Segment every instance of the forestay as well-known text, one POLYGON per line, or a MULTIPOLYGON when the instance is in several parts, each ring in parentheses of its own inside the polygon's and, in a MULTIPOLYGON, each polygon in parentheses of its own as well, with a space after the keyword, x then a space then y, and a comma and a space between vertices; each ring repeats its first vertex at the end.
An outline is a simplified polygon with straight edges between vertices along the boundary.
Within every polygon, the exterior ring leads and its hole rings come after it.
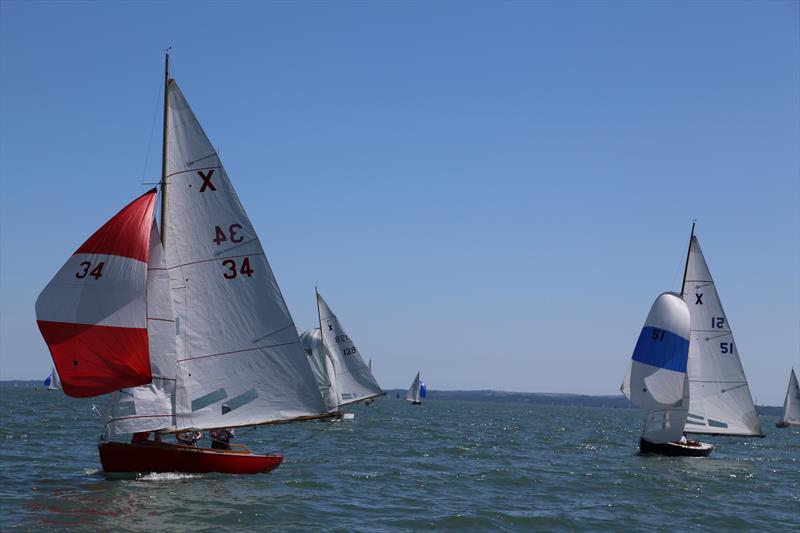
POLYGON ((168 123, 166 252, 176 321, 177 357, 176 425, 180 428, 211 428, 261 424, 326 414, 327 410, 301 346, 297 331, 255 231, 243 208, 219 158, 176 83, 172 80, 169 85, 168 123))
POLYGON ((682 294, 690 308, 691 318, 691 336, 688 371, 690 387, 690 402, 686 428, 693 433, 732 435, 761 435, 761 429, 730 326, 723 309, 713 280, 696 237, 692 235, 690 245, 682 294))
POLYGON ((348 335, 321 295, 317 292, 317 303, 324 347, 333 361, 335 372, 335 382, 341 406, 381 395, 383 392, 363 360, 354 343, 348 335))
POLYGON ((791 371, 789 383, 784 403, 782 421, 794 425, 800 425, 800 386, 798 386, 798 381, 793 368, 791 371))
POLYGON ((664 443, 678 440, 682 434, 687 414, 689 389, 686 377, 689 348, 690 317, 688 307, 677 293, 662 293, 654 302, 636 344, 622 389, 623 393, 636 405, 648 411, 643 437, 653 443, 664 443))
POLYGON ((315 328, 301 334, 300 339, 323 398, 327 407, 330 412, 334 412, 339 410, 340 400, 337 393, 335 370, 331 358, 324 347, 321 333, 319 328, 315 328))
POLYGON ((148 336, 152 381, 149 385, 125 389, 114 393, 105 414, 108 434, 112 435, 156 430, 174 426, 174 398, 176 378, 175 323, 170 292, 169 275, 157 226, 153 225, 150 241, 150 255, 147 273, 147 314, 148 336))
POLYGON ((36 304, 37 324, 49 348, 66 394, 75 397, 91 397, 150 382, 151 378, 146 317, 146 281, 150 238, 156 194, 155 189, 139 197, 124 208, 93 234, 69 259, 38 297, 36 304))

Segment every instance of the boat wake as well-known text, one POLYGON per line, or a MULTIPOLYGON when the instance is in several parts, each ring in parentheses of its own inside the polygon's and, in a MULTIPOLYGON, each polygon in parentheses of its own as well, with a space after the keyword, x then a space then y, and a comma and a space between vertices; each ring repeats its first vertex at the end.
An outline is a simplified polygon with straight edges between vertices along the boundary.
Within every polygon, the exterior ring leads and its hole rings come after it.
POLYGON ((203 476, 196 474, 179 473, 171 472, 165 473, 150 473, 135 477, 139 481, 172 481, 199 478, 203 476))

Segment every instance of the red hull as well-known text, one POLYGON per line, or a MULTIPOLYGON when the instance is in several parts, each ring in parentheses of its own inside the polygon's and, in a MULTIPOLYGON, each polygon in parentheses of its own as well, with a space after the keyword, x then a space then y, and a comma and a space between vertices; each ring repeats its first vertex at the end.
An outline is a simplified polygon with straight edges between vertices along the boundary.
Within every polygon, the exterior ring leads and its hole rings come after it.
POLYGON ((213 472, 233 474, 249 474, 266 473, 278 467, 284 458, 280 455, 259 455, 248 451, 201 448, 151 441, 146 443, 134 444, 115 442, 105 442, 98 445, 101 464, 106 473, 139 472, 157 472, 208 473, 213 472))

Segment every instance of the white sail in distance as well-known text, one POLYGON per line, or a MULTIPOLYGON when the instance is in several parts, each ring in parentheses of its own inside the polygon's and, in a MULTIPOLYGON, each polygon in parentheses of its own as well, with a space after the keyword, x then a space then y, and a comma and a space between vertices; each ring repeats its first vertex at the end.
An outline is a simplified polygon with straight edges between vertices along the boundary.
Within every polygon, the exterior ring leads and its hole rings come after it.
POLYGON ((317 292, 317 301, 321 333, 324 346, 333 363, 335 371, 335 383, 341 406, 375 397, 384 393, 365 363, 353 341, 344 329, 321 295, 317 292))
POLYGON ((790 378, 786 395, 783 407, 783 413, 781 421, 790 425, 800 425, 800 387, 793 368, 790 374, 790 378))
POLYGON ((687 377, 687 362, 689 351, 690 313, 684 300, 677 293, 660 294, 653 304, 637 341, 622 389, 623 393, 637 406, 648 411, 642 437, 653 444, 677 441, 683 433, 689 403, 689 389, 687 377))
POLYGON ((167 205, 165 245, 175 316, 177 362, 176 427, 201 429, 262 424, 327 415, 327 409, 300 343, 296 328, 255 231, 214 149, 177 84, 171 80, 168 89, 167 167, 166 171, 167 205))
POLYGON ((696 236, 691 236, 682 295, 689 307, 691 316, 691 333, 688 370, 690 389, 690 401, 686 429, 690 433, 750 436, 761 436, 762 432, 729 322, 726 316, 713 280, 696 236))
POLYGON ((420 387, 421 383, 420 378, 420 373, 418 372, 408 391, 406 395, 406 400, 412 402, 420 402, 420 387))
POLYGON ((57 370, 53 366, 51 372, 45 380, 44 384, 48 390, 58 390, 60 387, 57 370))
POLYGON ((324 346, 321 333, 319 327, 305 332, 300 335, 300 339, 323 398, 327 407, 330 412, 338 412, 341 401, 338 395, 336 387, 336 375, 334 366, 331 358, 324 346))

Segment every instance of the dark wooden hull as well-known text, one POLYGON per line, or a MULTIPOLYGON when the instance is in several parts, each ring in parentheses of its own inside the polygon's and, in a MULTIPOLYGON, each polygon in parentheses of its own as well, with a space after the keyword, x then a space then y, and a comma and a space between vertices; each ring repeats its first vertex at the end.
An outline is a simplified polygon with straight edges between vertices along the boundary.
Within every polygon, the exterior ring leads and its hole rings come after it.
POLYGON ((643 454, 656 454, 670 456, 699 457, 706 457, 713 451, 714 446, 710 444, 692 441, 686 444, 676 443, 663 443, 655 444, 640 437, 640 452, 643 454))
POLYGON ((249 474, 266 473, 278 467, 284 458, 280 455, 259 455, 246 450, 225 450, 195 447, 159 442, 150 441, 140 444, 133 444, 117 442, 104 442, 98 445, 101 464, 106 473, 145 473, 154 472, 209 473, 213 472, 235 474, 249 474))

